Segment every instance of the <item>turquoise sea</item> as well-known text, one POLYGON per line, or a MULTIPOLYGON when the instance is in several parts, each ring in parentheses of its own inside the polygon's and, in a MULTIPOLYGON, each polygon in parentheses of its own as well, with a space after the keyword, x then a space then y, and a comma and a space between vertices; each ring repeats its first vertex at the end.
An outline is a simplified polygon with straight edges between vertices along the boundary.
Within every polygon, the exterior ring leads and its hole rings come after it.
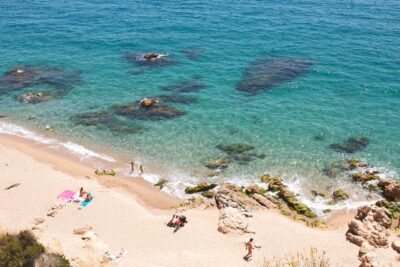
MULTIPOLYGON (((263 172, 281 175, 286 179, 296 181, 297 187, 341 184, 343 180, 330 178, 321 173, 324 167, 336 160, 355 157, 396 174, 400 171, 400 2, 396 0, 345 0, 260 1, 196 0, 146 1, 17 1, 12 0, 0 2, 0 72, 4 73, 14 66, 29 65, 60 67, 73 73, 80 72, 80 79, 71 81, 67 78, 63 85, 68 87, 67 93, 38 104, 26 104, 16 101, 16 96, 31 91, 54 90, 54 84, 46 83, 25 87, 18 90, 0 92, 0 113, 16 124, 39 130, 50 124, 54 129, 53 135, 79 143, 90 142, 126 153, 141 155, 145 162, 156 161, 171 169, 190 176, 211 181, 232 180, 243 182, 256 181, 263 172), (165 120, 138 120, 116 115, 115 127, 119 122, 126 127, 142 127, 141 132, 111 131, 105 127, 76 124, 70 117, 82 112, 109 110, 115 104, 132 103, 144 97, 168 93, 162 87, 193 78, 205 86, 198 91, 183 93, 197 103, 172 105, 185 111, 185 115, 165 120), (236 87, 251 64, 260 58, 300 58, 312 64, 308 71, 253 94, 237 91, 236 87), (247 163, 232 161, 220 177, 206 178, 207 169, 202 164, 202 160, 225 155, 216 145, 243 143, 255 146, 254 152, 266 155, 247 163), (149 52, 164 53, 171 64, 155 67, 141 67, 127 60, 127 54, 149 52), (343 143, 349 136, 361 136, 368 138, 369 143, 364 149, 349 155, 332 150, 329 145, 333 143, 343 143)), ((186 179, 184 174, 175 179, 186 179)))

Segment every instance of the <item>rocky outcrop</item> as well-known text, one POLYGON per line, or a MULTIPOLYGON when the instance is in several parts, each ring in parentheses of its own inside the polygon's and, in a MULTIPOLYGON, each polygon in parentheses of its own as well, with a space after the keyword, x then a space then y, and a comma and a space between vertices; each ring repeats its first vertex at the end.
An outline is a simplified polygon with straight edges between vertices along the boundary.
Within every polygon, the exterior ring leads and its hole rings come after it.
MULTIPOLYGON (((220 210, 220 214, 218 226, 218 231, 222 233, 236 232, 241 234, 249 232, 248 227, 248 218, 253 216, 250 213, 251 207, 247 204, 250 198, 246 196, 241 192, 241 188, 231 184, 225 184, 215 193, 214 197, 217 206, 220 210)), ((255 205, 258 205, 257 201, 255 205)))
POLYGON ((378 185, 382 190, 382 194, 386 199, 391 201, 400 202, 400 182, 399 182, 395 180, 385 179, 387 180, 380 180, 378 184, 378 185))
POLYGON ((246 188, 245 192, 248 194, 252 195, 253 194, 263 194, 267 191, 265 189, 254 183, 250 183, 246 188))
POLYGON ((269 209, 273 209, 277 207, 274 203, 265 196, 260 194, 253 194, 252 197, 253 198, 261 205, 269 209))
POLYGON ((361 136, 353 136, 355 137, 350 137, 343 143, 338 143, 332 144, 328 147, 338 152, 347 153, 353 153, 364 149, 369 143, 369 142, 368 138, 361 136))
POLYGON ((396 240, 398 241, 393 241, 391 246, 392 246, 393 249, 398 253, 400 253, 400 240, 396 240))
POLYGON ((288 206, 290 208, 298 213, 303 215, 309 218, 314 218, 318 216, 308 207, 308 206, 303 203, 300 202, 295 194, 288 189, 286 185, 285 186, 281 179, 277 179, 279 180, 274 180, 270 181, 268 188, 268 190, 273 192, 277 192, 278 197, 282 199, 288 206))
POLYGON ((392 221, 390 216, 390 212, 386 209, 382 207, 372 206, 363 206, 358 208, 357 214, 354 219, 352 219, 348 226, 349 228, 346 234, 346 238, 351 242, 361 247, 364 241, 375 247, 388 247, 388 238, 389 234, 387 230, 391 225, 392 221))
POLYGON ((216 187, 218 185, 216 184, 200 183, 196 186, 189 186, 185 188, 185 193, 187 194, 191 194, 208 191, 216 187))
POLYGON ((163 178, 161 178, 153 185, 156 186, 160 187, 161 190, 168 182, 169 181, 163 178))
POLYGON ((359 258, 361 262, 360 267, 379 267, 381 266, 377 259, 378 258, 376 254, 372 252, 370 252, 363 255, 359 257, 361 258, 359 258))
POLYGON ((156 100, 149 98, 142 98, 144 99, 140 100, 140 105, 143 107, 149 107, 153 106, 157 103, 156 100))

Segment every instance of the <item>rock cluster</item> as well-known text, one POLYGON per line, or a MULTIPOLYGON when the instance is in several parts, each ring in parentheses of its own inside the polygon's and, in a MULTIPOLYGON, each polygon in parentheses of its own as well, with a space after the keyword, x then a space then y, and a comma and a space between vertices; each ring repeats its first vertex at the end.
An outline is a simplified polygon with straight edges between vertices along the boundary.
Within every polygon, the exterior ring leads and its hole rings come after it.
POLYGON ((353 153, 364 149, 369 143, 369 142, 368 138, 361 136, 353 136, 355 137, 350 137, 343 143, 335 143, 330 145, 329 148, 330 148, 335 151, 345 153, 353 153))
POLYGON ((359 246, 360 246, 365 242, 375 247, 388 247, 388 238, 389 234, 387 229, 391 226, 392 222, 391 215, 389 211, 386 208, 374 206, 363 206, 358 208, 357 214, 354 219, 352 219, 348 226, 349 228, 346 234, 346 238, 351 242, 359 246))

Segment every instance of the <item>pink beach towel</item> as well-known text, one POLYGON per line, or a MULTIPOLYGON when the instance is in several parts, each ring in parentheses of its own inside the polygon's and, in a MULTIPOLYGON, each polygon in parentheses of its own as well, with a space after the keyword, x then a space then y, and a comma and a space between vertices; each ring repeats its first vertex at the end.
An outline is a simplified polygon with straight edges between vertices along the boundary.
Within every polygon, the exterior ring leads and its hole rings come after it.
POLYGON ((66 200, 70 200, 74 198, 73 197, 76 192, 71 190, 67 190, 63 191, 63 192, 59 194, 57 198, 66 200))

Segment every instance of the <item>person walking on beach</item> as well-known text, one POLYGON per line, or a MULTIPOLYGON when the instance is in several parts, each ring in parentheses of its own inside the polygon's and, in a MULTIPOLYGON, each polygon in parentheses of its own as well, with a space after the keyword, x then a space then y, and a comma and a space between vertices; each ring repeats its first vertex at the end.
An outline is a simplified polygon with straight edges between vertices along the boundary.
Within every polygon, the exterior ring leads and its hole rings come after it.
POLYGON ((252 238, 251 237, 249 241, 245 243, 246 249, 248 253, 244 256, 244 260, 248 261, 250 260, 252 256, 252 252, 254 248, 261 248, 261 246, 258 246, 253 243, 254 239, 252 238))
POLYGON ((132 161, 130 162, 131 168, 131 174, 135 173, 134 172, 135 166, 138 166, 140 173, 139 171, 139 175, 143 174, 144 173, 143 164, 141 162, 137 161, 132 161))

